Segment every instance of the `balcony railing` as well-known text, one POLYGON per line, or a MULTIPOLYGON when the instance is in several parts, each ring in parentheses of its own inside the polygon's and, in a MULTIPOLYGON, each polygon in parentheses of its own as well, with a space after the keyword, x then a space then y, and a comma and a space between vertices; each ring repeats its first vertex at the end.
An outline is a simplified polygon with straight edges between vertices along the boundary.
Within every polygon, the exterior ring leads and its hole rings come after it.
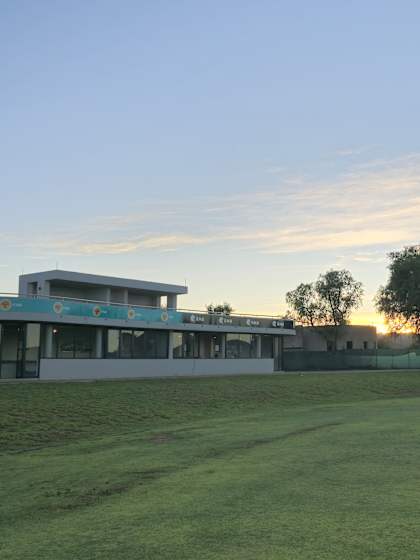
POLYGON ((166 324, 188 324, 249 327, 294 329, 293 321, 277 316, 258 315, 211 313, 205 311, 180 308, 176 309, 169 309, 165 307, 141 306, 124 303, 72 298, 61 296, 22 295, 6 292, 0 294, 0 313, 47 313, 60 318, 66 316, 129 321, 162 322, 166 324))

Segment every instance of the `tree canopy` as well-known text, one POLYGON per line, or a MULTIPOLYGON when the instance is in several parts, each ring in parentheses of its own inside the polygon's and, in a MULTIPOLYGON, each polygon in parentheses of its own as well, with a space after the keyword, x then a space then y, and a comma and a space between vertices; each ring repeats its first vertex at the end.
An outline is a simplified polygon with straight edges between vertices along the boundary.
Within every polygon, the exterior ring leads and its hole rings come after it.
POLYGON ((391 329, 397 332, 407 328, 413 330, 416 334, 420 335, 420 245, 414 245, 389 254, 390 262, 389 267, 390 275, 387 284, 380 288, 376 299, 376 306, 378 311, 384 315, 387 322, 391 329))
POLYGON ((215 305, 211 303, 206 306, 207 312, 210 314, 214 314, 214 313, 218 314, 229 315, 233 312, 233 308, 232 307, 229 303, 225 302, 224 303, 215 305))
POLYGON ((346 324, 349 320, 352 312, 361 305, 363 293, 362 284, 354 279, 350 272, 346 270, 330 270, 320 276, 315 283, 302 283, 295 290, 289 291, 286 295, 286 301, 291 307, 291 313, 294 318, 303 325, 316 326, 338 326, 346 324))

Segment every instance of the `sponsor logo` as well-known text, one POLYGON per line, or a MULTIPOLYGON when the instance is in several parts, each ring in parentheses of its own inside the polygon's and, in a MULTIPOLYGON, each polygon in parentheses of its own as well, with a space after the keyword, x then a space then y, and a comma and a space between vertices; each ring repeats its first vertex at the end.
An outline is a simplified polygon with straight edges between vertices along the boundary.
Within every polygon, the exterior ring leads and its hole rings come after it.
POLYGON ((256 327, 260 326, 260 321, 255 319, 247 319, 246 321, 246 325, 248 326, 252 326, 256 327))
POLYGON ((273 327, 282 328, 284 327, 284 321, 278 320, 274 320, 273 319, 272 324, 273 327))
POLYGON ((11 300, 7 299, 2 299, 4 300, 0 300, 0 310, 3 311, 9 311, 12 307, 12 305, 11 300))
POLYGON ((164 310, 161 314, 161 320, 165 322, 167 322, 169 318, 169 316, 167 312, 165 311, 164 310))
POLYGON ((127 314, 128 319, 134 319, 136 314, 134 309, 128 309, 127 314))
POLYGON ((100 306, 95 306, 92 311, 93 316, 98 317, 102 314, 102 310, 100 306))
POLYGON ((219 317, 218 319, 218 323, 221 324, 225 325, 229 325, 233 324, 233 320, 231 318, 225 317, 219 317))
POLYGON ((63 311, 63 304, 60 302, 55 302, 53 305, 53 311, 57 314, 61 314, 63 311))
POLYGON ((191 316, 190 314, 190 322, 193 323, 203 323, 205 322, 205 318, 204 316, 192 314, 191 316))

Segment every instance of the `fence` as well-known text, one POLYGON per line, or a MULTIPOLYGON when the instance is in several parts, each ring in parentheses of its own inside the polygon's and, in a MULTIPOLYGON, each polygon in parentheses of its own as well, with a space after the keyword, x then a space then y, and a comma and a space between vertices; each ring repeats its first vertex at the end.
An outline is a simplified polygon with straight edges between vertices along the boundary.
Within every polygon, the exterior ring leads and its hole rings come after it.
POLYGON ((284 352, 283 359, 283 368, 287 371, 308 371, 312 370, 316 371, 327 370, 351 370, 356 369, 360 370, 393 369, 420 369, 420 349, 408 350, 381 350, 341 351, 334 352, 290 350, 284 352))

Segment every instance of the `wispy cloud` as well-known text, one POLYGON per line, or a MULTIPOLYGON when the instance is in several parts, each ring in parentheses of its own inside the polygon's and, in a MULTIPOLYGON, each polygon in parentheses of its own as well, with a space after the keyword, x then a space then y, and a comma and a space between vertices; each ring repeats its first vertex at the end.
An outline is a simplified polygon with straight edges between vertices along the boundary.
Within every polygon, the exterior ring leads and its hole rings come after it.
POLYGON ((373 160, 348 167, 346 171, 327 181, 315 180, 307 176, 297 175, 282 179, 277 186, 239 194, 227 194, 223 197, 199 196, 189 200, 149 201, 144 203, 140 211, 118 216, 107 216, 85 224, 75 235, 74 230, 56 232, 52 237, 26 240, 21 241, 35 253, 44 254, 84 255, 133 253, 144 251, 170 251, 211 244, 232 244, 239 249, 257 251, 266 254, 351 249, 360 261, 367 262, 370 254, 375 254, 375 248, 416 242, 420 237, 420 154, 409 154, 392 160, 373 160))

